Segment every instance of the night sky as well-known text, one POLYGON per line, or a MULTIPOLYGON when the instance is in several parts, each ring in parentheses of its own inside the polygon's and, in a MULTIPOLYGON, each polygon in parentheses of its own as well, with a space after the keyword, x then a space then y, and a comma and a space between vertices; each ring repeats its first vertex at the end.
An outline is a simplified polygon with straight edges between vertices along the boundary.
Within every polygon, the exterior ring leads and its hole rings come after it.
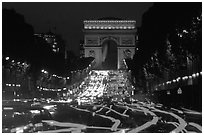
POLYGON ((23 3, 21 2, 16 3, 12 2, 7 3, 3 2, 2 7, 5 8, 11 9, 11 8, 15 9, 17 13, 24 15, 26 22, 32 25, 34 29, 35 33, 48 32, 50 27, 53 33, 55 25, 57 34, 62 35, 64 40, 65 40, 69 50, 74 51, 78 56, 79 41, 83 38, 83 34, 82 30, 83 26, 83 20, 96 19, 107 17, 114 17, 118 18, 136 20, 137 27, 141 26, 142 17, 143 13, 149 9, 154 3, 143 2, 145 3, 133 2, 126 2, 128 3, 122 2, 119 3, 113 2, 114 3, 106 2, 101 3, 97 2, 93 3, 89 2, 84 3, 78 2, 74 3, 68 2, 43 2, 45 3, 39 2, 30 3, 32 2, 23 3))

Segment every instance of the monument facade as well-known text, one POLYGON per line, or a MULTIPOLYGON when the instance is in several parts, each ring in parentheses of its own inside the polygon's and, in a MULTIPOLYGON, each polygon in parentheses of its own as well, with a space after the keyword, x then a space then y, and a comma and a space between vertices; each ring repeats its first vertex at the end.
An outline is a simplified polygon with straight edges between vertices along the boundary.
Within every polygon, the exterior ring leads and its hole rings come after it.
POLYGON ((98 69, 121 69, 122 65, 124 64, 123 60, 128 57, 132 59, 135 52, 137 36, 136 21, 132 20, 85 20, 84 22, 84 26, 83 30, 84 34, 84 45, 85 57, 94 57, 96 63, 95 68, 98 69))

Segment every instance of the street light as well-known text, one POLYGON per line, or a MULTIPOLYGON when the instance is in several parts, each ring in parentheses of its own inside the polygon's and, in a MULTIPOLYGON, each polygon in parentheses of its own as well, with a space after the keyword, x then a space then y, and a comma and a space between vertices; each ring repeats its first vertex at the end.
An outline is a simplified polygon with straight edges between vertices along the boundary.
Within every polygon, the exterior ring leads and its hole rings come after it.
POLYGON ((7 60, 9 60, 9 57, 4 58, 7 60))

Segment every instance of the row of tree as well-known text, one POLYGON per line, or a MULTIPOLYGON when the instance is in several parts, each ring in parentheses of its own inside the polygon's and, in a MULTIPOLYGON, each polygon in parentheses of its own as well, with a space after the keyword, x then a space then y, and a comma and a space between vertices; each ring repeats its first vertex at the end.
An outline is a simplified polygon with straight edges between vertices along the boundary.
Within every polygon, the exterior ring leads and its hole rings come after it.
MULTIPOLYGON (((65 76, 69 73, 66 72, 66 65, 65 67, 66 62, 64 58, 65 41, 61 37, 60 35, 55 35, 57 40, 58 45, 60 48, 59 54, 52 51, 52 47, 42 38, 34 36, 34 30, 32 26, 25 21, 24 16, 18 13, 12 9, 3 9, 2 14, 2 52, 3 58, 2 56, 3 62, 3 81, 6 83, 11 83, 13 78, 19 81, 19 78, 16 76, 22 76, 23 80, 21 78, 21 84, 28 80, 30 80, 29 85, 30 88, 26 87, 25 90, 29 91, 31 89, 35 90, 37 86, 36 87, 37 82, 41 79, 42 74, 41 70, 44 69, 52 73, 65 76), (22 63, 29 65, 26 69, 22 64, 22 63), (6 76, 10 76, 10 80, 5 78, 6 76), (18 75, 12 76, 13 73, 18 75), (25 72, 18 72, 23 71, 25 72)), ((25 85, 21 85, 22 89, 25 85)), ((17 82, 12 82, 15 83, 17 82)))
MULTIPOLYGON (((162 80, 167 80, 176 77, 180 76, 182 72, 187 70, 187 66, 189 62, 197 64, 197 71, 201 71, 202 47, 202 3, 156 3, 143 15, 141 28, 139 30, 139 39, 138 50, 134 56, 132 64, 129 64, 132 71, 132 75, 134 76, 136 85, 139 87, 146 88, 146 82, 150 80, 157 80, 157 84, 162 80), (165 74, 168 74, 168 77, 166 78, 165 74)), ((187 72, 183 74, 188 74, 187 72)))
MULTIPOLYGON (((85 58, 79 59, 72 51, 67 51, 67 59, 65 59, 65 42, 62 38, 61 35, 55 34, 57 44, 60 49, 58 53, 52 52, 52 46, 47 43, 42 37, 35 36, 34 29, 31 25, 26 22, 24 16, 18 13, 13 9, 3 9, 2 14, 2 46, 3 72, 6 73, 6 70, 9 71, 9 76, 13 73, 22 73, 23 78, 29 78, 33 84, 31 84, 34 90, 37 88, 37 82, 44 79, 44 82, 50 82, 49 78, 43 77, 42 69, 49 72, 51 76, 54 74, 64 77, 71 76, 71 71, 79 70, 83 69, 89 65, 93 58, 85 58), (18 72, 19 69, 24 71, 22 67, 22 63, 26 63, 29 65, 24 72, 18 72)), ((16 76, 10 76, 12 78, 16 78, 16 76)), ((3 80, 5 80, 5 76, 3 76, 3 80)), ((54 85, 53 80, 51 85, 54 85)), ((57 85, 59 81, 55 84, 57 85)))

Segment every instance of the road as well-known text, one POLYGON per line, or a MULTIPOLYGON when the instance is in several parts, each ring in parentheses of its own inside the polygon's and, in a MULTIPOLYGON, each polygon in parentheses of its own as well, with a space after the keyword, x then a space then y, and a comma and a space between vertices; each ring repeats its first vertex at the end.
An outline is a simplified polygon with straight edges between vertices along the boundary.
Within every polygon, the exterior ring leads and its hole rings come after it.
POLYGON ((3 132, 29 132, 52 133, 96 133, 116 133, 114 132, 123 133, 190 133, 195 132, 202 133, 202 113, 184 108, 168 108, 161 104, 152 102, 151 100, 141 101, 133 97, 132 92, 134 89, 127 78, 128 76, 127 72, 121 71, 92 71, 84 80, 79 86, 67 92, 66 96, 59 100, 48 99, 44 100, 37 99, 33 100, 20 99, 16 101, 3 101, 3 110, 2 115, 3 119, 2 123, 3 127, 3 132))

